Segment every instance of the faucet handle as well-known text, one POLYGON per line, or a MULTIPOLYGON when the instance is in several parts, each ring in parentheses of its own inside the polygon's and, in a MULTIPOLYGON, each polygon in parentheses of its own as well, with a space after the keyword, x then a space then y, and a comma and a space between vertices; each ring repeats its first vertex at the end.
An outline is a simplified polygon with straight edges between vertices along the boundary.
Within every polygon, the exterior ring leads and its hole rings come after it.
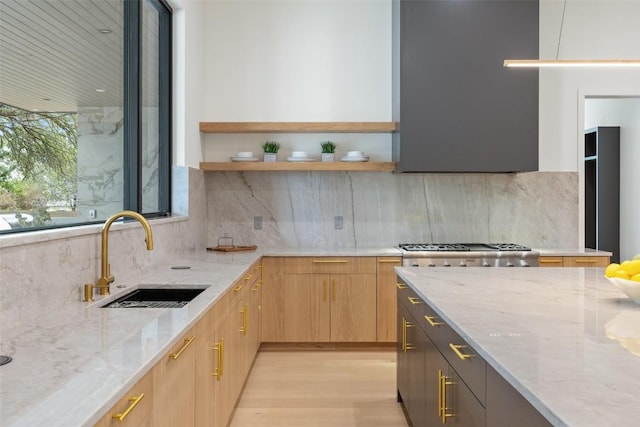
POLYGON ((88 283, 84 285, 84 302, 93 302, 93 294, 94 284, 92 283, 88 283))

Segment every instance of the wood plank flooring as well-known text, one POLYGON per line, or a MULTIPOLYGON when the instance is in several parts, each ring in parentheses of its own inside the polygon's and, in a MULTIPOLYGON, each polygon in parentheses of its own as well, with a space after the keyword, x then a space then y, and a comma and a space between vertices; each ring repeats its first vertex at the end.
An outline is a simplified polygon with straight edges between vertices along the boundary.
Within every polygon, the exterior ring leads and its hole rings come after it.
POLYGON ((395 350, 375 351, 263 351, 259 352, 229 427, 328 427, 407 427, 400 404, 396 402, 396 361, 395 350))

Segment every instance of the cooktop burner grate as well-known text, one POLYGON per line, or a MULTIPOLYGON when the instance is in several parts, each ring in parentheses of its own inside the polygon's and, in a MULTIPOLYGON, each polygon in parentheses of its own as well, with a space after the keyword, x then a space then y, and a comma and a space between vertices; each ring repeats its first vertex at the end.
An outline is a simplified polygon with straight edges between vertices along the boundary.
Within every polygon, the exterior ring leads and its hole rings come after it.
POLYGON ((531 251, 530 247, 511 243, 492 243, 488 244, 482 243, 456 243, 452 244, 448 243, 405 243, 399 244, 399 248, 411 252, 429 251, 434 252, 442 252, 453 251, 457 252, 482 251, 531 251))

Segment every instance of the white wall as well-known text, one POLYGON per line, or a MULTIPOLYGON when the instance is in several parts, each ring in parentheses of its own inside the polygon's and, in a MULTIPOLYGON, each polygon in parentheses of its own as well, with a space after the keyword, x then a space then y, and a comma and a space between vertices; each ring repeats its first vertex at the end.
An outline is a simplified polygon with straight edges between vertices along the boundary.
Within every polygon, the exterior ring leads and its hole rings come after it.
POLYGON ((600 126, 620 126, 620 151, 621 155, 620 164, 620 260, 631 259, 635 254, 640 253, 640 223, 638 213, 640 209, 640 200, 638 186, 640 182, 640 168, 637 163, 640 158, 640 98, 622 99, 587 99, 585 103, 584 116, 585 129, 600 126))
MULTIPOLYGON (((204 120, 209 121, 391 121, 391 2, 387 0, 356 1, 342 0, 330 1, 314 0, 300 1, 283 0, 279 1, 207 1, 205 42, 204 120)), ((261 154, 260 144, 269 139, 275 139, 283 145, 281 153, 285 158, 291 150, 305 150, 319 157, 320 141, 331 139, 339 145, 338 155, 357 147, 372 156, 372 160, 391 160, 391 135, 334 134, 330 135, 307 134, 241 135, 205 135, 205 159, 209 161, 226 161, 238 151, 253 151, 261 154)))
MULTIPOLYGON (((585 95, 618 94, 640 95, 640 68, 626 69, 545 69, 540 71, 540 126, 540 171, 579 171, 579 144, 582 140, 582 103, 585 95)), ((568 0, 566 8, 558 59, 605 59, 609 58, 640 59, 640 0, 568 0)), ((556 59, 563 5, 563 0, 540 0, 540 59, 556 59)))

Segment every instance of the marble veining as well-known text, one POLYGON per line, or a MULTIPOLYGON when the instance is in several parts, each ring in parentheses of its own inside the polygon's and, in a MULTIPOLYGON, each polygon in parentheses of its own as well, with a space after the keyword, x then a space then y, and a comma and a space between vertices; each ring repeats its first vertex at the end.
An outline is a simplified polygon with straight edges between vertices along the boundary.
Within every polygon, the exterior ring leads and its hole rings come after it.
POLYGON ((391 174, 362 172, 206 172, 205 177, 209 245, 213 244, 226 233, 242 244, 274 246, 323 248, 392 246, 402 242, 513 242, 536 247, 573 247, 578 245, 578 199, 577 174, 566 172, 556 173, 544 172, 509 174, 391 174), (263 216, 263 230, 253 229, 253 216, 263 216), (343 216, 344 228, 335 230, 334 216, 343 216))
MULTIPOLYGON (((635 304, 604 278, 604 270, 600 268, 456 269, 434 268, 395 269, 443 319, 495 369, 541 412, 555 426, 614 426, 631 425, 640 415, 637 398, 640 394, 640 357, 627 350, 615 337, 615 323, 630 322, 640 325, 640 305, 635 304)), ((640 331, 636 328, 634 336, 624 335, 619 336, 640 344, 640 331)))

